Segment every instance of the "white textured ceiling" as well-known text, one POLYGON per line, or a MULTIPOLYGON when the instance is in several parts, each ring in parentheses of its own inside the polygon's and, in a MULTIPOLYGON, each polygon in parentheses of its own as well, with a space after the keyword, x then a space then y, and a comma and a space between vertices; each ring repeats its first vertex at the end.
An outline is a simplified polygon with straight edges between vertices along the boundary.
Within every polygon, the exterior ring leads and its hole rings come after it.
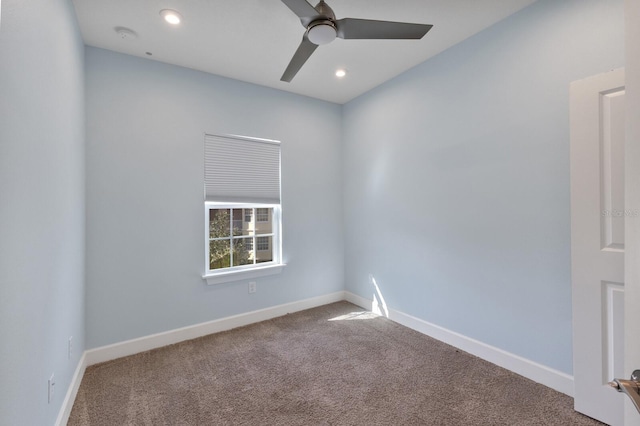
POLYGON ((317 49, 291 83, 280 82, 280 78, 302 39, 304 30, 297 16, 279 0, 73 0, 84 40, 88 45, 168 63, 342 104, 352 99, 523 8, 536 0, 327 0, 338 19, 346 17, 421 23, 435 25, 422 40, 336 40, 317 49), (158 12, 167 8, 177 10, 184 16, 183 23, 174 28, 163 21, 158 12), (116 27, 130 28, 138 35, 136 39, 122 39, 115 31, 116 27), (349 74, 343 79, 336 78, 334 74, 337 68, 346 68, 349 74))

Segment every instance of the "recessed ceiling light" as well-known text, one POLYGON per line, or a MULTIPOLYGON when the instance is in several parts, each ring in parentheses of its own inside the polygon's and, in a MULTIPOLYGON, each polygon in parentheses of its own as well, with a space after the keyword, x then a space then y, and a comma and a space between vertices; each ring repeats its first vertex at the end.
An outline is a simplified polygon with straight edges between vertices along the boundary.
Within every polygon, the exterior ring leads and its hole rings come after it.
POLYGON ((160 15, 164 18, 164 20, 170 24, 174 25, 178 25, 182 20, 182 17, 180 13, 174 10, 168 9, 164 9, 160 11, 160 15))
POLYGON ((346 75, 346 70, 342 69, 338 69, 335 73, 336 77, 341 78, 345 77, 346 75))

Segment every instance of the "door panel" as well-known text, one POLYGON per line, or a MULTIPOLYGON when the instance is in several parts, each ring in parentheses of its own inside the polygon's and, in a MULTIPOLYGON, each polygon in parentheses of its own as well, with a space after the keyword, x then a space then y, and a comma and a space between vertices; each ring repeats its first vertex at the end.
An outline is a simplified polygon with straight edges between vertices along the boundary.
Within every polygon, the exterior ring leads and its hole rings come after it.
POLYGON ((606 250, 624 250, 624 117, 624 90, 614 90, 613 92, 603 94, 601 100, 601 113, 602 133, 600 138, 601 144, 601 189, 603 210, 601 214, 602 247, 606 250))
POLYGON ((604 297, 604 306, 603 317, 605 321, 604 325, 606 340, 605 346, 606 350, 605 355, 605 367, 604 372, 607 374, 602 378, 603 383, 607 383, 618 377, 624 377, 624 289, 622 283, 603 282, 605 292, 604 297))

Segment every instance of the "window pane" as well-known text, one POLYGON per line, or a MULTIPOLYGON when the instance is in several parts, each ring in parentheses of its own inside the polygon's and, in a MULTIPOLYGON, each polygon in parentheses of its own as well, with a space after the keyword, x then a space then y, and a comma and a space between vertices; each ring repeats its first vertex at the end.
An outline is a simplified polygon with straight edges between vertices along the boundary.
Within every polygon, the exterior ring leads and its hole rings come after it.
POLYGON ((215 240, 209 242, 210 246, 210 270, 216 269, 225 268, 230 266, 230 240, 215 240))
POLYGON ((209 230, 210 238, 220 238, 229 237, 230 231, 230 209, 211 209, 209 212, 209 230))
POLYGON ((269 237, 256 237, 256 250, 257 248, 256 254, 257 258, 256 259, 256 263, 269 262, 273 260, 272 243, 272 237, 268 236, 269 237))
POLYGON ((234 236, 239 235, 243 235, 243 225, 244 227, 245 223, 243 220, 243 210, 241 209, 232 209, 232 218, 233 234, 234 236))
POLYGON ((252 220, 252 215, 253 209, 233 209, 233 236, 245 236, 254 235, 254 224, 252 220))
POLYGON ((273 208, 257 208, 256 211, 256 218, 255 229, 257 234, 267 234, 272 233, 273 228, 272 224, 273 208))
POLYGON ((253 249, 252 238, 237 238, 233 240, 234 247, 233 266, 239 266, 244 265, 253 264, 254 254, 253 249))
POLYGON ((253 238, 251 237, 252 238, 247 238, 243 239, 243 241, 248 251, 253 251, 253 238))

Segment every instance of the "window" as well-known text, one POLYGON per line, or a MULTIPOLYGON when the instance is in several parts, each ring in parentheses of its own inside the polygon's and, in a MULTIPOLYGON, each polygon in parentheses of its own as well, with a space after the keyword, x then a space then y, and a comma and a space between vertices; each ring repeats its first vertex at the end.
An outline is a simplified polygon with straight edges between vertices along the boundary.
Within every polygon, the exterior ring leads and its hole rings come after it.
POLYGON ((248 210, 244 205, 238 208, 224 204, 207 203, 209 234, 209 253, 208 268, 210 272, 222 269, 256 265, 262 263, 272 262, 275 257, 273 250, 273 246, 270 242, 275 236, 275 230, 272 224, 276 222, 274 218, 278 211, 277 206, 259 208, 265 211, 270 220, 260 224, 234 220, 234 217, 242 215, 242 210, 248 210), (256 242, 254 246, 254 237, 256 242))
POLYGON ((269 237, 257 237, 257 250, 260 251, 268 251, 269 249, 269 237))
POLYGON ((256 213, 258 222, 268 222, 269 220, 269 216, 268 209, 264 208, 258 208, 256 213))
POLYGON ((278 142, 238 137, 217 136, 205 135, 205 206, 206 228, 206 264, 204 277, 211 284, 279 272, 282 266, 281 259, 280 146, 278 142))

